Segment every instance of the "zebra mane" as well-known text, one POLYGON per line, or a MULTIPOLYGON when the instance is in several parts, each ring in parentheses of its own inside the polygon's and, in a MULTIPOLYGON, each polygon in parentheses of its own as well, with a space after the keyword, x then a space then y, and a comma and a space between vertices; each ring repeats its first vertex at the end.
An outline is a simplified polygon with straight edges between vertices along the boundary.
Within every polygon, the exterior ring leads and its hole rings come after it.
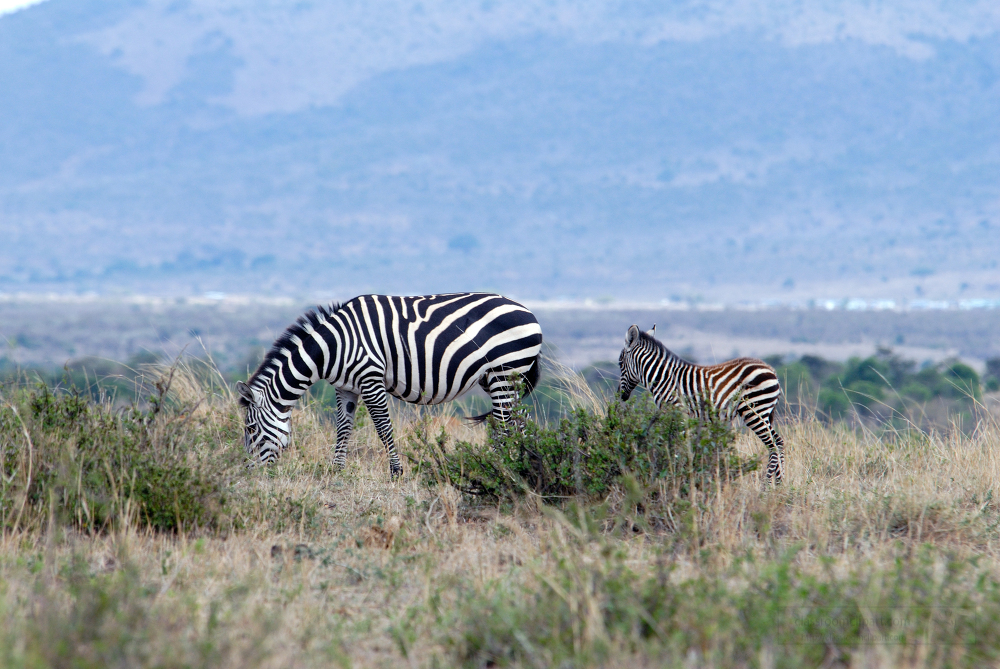
POLYGON ((675 358, 684 362, 688 362, 666 347, 663 343, 647 332, 641 330, 639 336, 640 340, 648 343, 663 353, 666 358, 675 358))
MULTIPOLYGON (((291 343, 293 337, 303 338, 308 336, 306 330, 307 325, 314 329, 318 327, 321 321, 326 319, 341 308, 341 303, 333 302, 326 306, 318 305, 301 316, 280 335, 266 354, 256 370, 247 381, 248 385, 253 386, 254 381, 260 377, 276 358, 283 355, 283 353, 291 343)), ((241 406, 247 406, 247 400, 241 396, 239 400, 241 406)))

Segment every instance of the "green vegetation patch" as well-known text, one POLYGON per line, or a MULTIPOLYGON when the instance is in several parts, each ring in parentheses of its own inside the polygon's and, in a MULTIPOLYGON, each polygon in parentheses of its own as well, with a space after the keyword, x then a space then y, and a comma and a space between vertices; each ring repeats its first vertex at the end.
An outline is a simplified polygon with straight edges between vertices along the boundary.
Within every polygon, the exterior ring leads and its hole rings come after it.
POLYGON ((604 416, 577 408, 550 430, 527 420, 523 433, 516 429, 508 432, 491 422, 486 445, 458 441, 451 447, 444 431, 432 440, 424 428, 417 427, 407 456, 427 485, 449 483, 468 495, 494 500, 509 499, 534 494, 550 502, 570 498, 603 498, 627 478, 632 483, 675 496, 686 496, 694 489, 702 489, 755 469, 758 461, 740 458, 733 447, 733 431, 718 421, 701 422, 687 418, 675 409, 659 410, 647 394, 639 394, 629 403, 613 402, 604 416))
POLYGON ((234 463, 224 450, 205 448, 214 435, 204 434, 189 412, 174 410, 161 413, 163 396, 147 401, 148 410, 140 410, 136 405, 117 410, 107 403, 97 403, 74 387, 62 391, 40 383, 33 388, 7 388, 0 411, 3 480, 0 484, 0 523, 4 528, 47 523, 49 518, 88 531, 100 531, 126 518, 157 530, 176 531, 180 529, 217 528, 223 523, 226 507, 226 479, 234 463))
POLYGON ((837 420, 852 416, 874 420, 900 427, 908 425, 945 427, 958 417, 972 425, 972 415, 977 403, 982 399, 982 380, 989 391, 1000 387, 994 380, 1000 373, 1000 361, 989 361, 983 381, 974 369, 956 359, 934 364, 927 363, 919 368, 916 362, 904 359, 887 348, 880 348, 875 355, 864 358, 852 358, 844 363, 831 362, 815 356, 803 356, 799 359, 786 362, 780 357, 767 359, 775 367, 789 405, 816 410, 818 415, 827 419, 837 420))

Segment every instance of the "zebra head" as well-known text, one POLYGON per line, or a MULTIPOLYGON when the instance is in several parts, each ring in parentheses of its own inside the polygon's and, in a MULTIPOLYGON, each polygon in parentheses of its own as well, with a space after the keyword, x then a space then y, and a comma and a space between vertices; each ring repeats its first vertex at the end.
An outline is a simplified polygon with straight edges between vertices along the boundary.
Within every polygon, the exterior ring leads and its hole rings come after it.
POLYGON ((245 409, 245 422, 244 445, 249 456, 256 457, 259 464, 269 464, 276 459, 280 451, 287 447, 289 439, 289 419, 276 411, 263 392, 242 382, 237 382, 236 388, 240 396, 240 403, 245 409))
POLYGON ((621 352, 619 359, 620 379, 618 388, 622 401, 627 401, 637 385, 641 382, 637 351, 640 340, 640 333, 638 327, 633 324, 626 333, 625 345, 621 352))

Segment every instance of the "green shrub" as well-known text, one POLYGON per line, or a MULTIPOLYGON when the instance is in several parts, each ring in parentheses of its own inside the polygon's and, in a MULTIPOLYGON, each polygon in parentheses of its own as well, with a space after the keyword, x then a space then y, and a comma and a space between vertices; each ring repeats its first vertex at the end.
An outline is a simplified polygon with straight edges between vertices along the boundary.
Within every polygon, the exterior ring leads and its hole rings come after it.
POLYGON ((933 397, 933 392, 926 385, 919 383, 912 382, 906 384, 900 389, 900 393, 904 396, 919 402, 925 402, 930 401, 933 397))
POLYGON ((0 526, 45 522, 49 515, 87 531, 98 531, 126 518, 157 530, 220 527, 226 506, 225 479, 232 464, 223 452, 198 452, 190 441, 197 441, 197 425, 172 412, 161 413, 163 398, 153 398, 144 412, 136 406, 117 411, 108 404, 96 402, 74 387, 64 391, 40 384, 33 388, 14 388, 0 408, 0 443, 2 447, 4 477, 0 499, 0 526), (186 425, 182 430, 163 429, 176 423, 186 425))
POLYGON ((979 377, 975 370, 961 362, 955 362, 947 367, 943 375, 948 383, 948 396, 958 398, 965 398, 970 397, 978 399, 981 395, 979 377))
POLYGON ((194 469, 181 459, 171 458, 164 462, 148 457, 140 457, 138 465, 142 473, 136 475, 129 492, 138 504, 139 519, 143 524, 159 530, 177 531, 183 528, 216 527, 227 501, 219 477, 194 469))
POLYGON ((882 402, 885 397, 886 384, 868 380, 861 379, 857 379, 844 386, 844 390, 853 404, 874 413, 876 409, 882 402))
POLYGON ((505 431, 490 423, 487 445, 458 442, 450 449, 444 430, 432 441, 423 428, 416 431, 407 455, 427 484, 449 483, 466 494, 494 500, 514 498, 533 493, 550 502, 571 497, 602 498, 626 477, 644 487, 655 486, 674 495, 687 495, 693 488, 704 488, 716 481, 729 479, 756 468, 756 460, 743 460, 734 452, 731 429, 717 420, 704 423, 686 418, 676 409, 659 410, 645 392, 627 403, 613 402, 604 417, 578 408, 562 419, 555 429, 545 429, 532 422, 526 422, 523 434, 520 430, 505 431))
POLYGON ((986 360, 986 371, 983 380, 988 391, 995 392, 1000 389, 1000 358, 995 357, 986 360))
POLYGON ((831 418, 840 418, 847 414, 851 407, 851 402, 842 388, 825 387, 819 392, 818 400, 820 411, 827 416, 831 418))

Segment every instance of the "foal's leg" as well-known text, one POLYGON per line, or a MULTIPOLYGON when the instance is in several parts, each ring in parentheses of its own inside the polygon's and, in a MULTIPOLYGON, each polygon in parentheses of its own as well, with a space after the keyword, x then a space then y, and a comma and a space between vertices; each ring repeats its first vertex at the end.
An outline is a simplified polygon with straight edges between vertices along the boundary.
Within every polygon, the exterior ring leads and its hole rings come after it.
POLYGON ((755 407, 750 402, 741 402, 737 410, 744 422, 757 436, 764 443, 768 450, 768 462, 766 472, 765 486, 773 481, 776 486, 782 482, 784 466, 783 447, 783 440, 774 428, 771 421, 773 405, 762 409, 755 407))

